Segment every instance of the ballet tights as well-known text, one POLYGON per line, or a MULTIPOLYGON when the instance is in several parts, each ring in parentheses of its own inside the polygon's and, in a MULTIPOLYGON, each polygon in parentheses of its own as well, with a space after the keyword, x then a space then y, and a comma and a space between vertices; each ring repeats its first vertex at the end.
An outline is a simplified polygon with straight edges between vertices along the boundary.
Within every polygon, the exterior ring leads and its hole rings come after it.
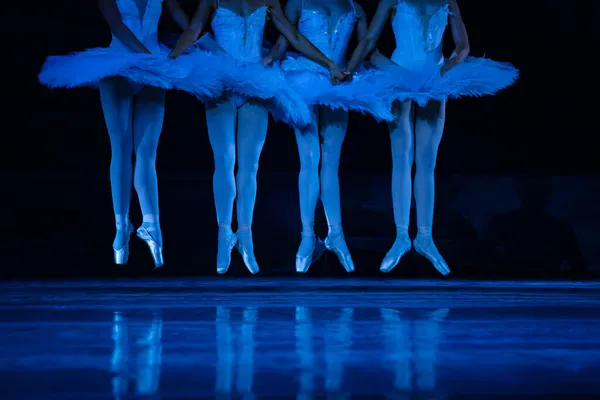
MULTIPOLYGON (((250 100, 238 108, 234 99, 205 107, 209 137, 214 155, 215 171, 213 176, 214 198, 220 233, 230 234, 233 214, 233 207, 237 192, 237 203, 238 239, 248 252, 253 253, 251 229, 257 189, 257 174, 261 152, 266 138, 268 123, 268 112, 266 108, 256 102, 250 100), (236 178, 235 173, 236 155, 238 169, 236 178)), ((226 245, 225 241, 220 241, 219 246, 226 245)))
POLYGON ((132 182, 137 193, 143 216, 143 225, 158 243, 162 245, 162 239, 159 222, 158 187, 155 163, 159 139, 163 126, 165 94, 164 90, 152 87, 147 87, 135 91, 131 84, 123 78, 111 78, 100 83, 100 96, 111 146, 111 157, 110 172, 111 188, 117 231, 113 247, 118 250, 125 245, 129 237, 129 210, 132 182), (135 168, 133 168, 133 154, 135 154, 135 168))
POLYGON ((395 222, 397 229, 397 239, 394 246, 401 246, 408 238, 408 231, 413 184, 411 178, 413 162, 417 163, 414 181, 414 193, 417 212, 418 236, 430 240, 433 221, 435 190, 434 173, 438 148, 442 138, 445 116, 445 103, 435 102, 430 102, 423 108, 418 107, 410 101, 405 101, 394 105, 395 122, 389 123, 393 163, 392 182, 392 196, 395 222))
POLYGON ((300 159, 299 187, 302 228, 302 242, 298 251, 299 256, 306 257, 312 252, 314 244, 314 218, 318 199, 320 194, 329 227, 329 236, 333 238, 342 235, 342 230, 340 204, 340 193, 338 173, 342 145, 344 141, 348 124, 348 114, 340 110, 333 110, 327 107, 314 107, 314 117, 312 123, 306 128, 295 130, 300 159))

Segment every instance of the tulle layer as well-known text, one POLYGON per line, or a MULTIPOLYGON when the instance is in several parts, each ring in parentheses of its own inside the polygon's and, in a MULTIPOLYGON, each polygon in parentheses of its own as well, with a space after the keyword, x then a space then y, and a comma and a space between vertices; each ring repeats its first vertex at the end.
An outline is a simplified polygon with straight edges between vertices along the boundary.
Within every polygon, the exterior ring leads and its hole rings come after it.
MULTIPOLYGON (((227 93, 237 99, 238 105, 251 98, 261 100, 276 120, 290 124, 305 125, 311 121, 311 115, 309 107, 300 94, 289 85, 278 65, 266 67, 261 62, 250 62, 238 60, 221 48, 211 34, 206 34, 200 40, 196 42, 196 46, 210 52, 215 58, 214 67, 219 70, 227 93)), ((202 80, 200 73, 192 75, 192 80, 202 80)))
POLYGON ((174 60, 168 58, 169 49, 163 46, 158 54, 144 54, 129 52, 108 48, 95 48, 68 55, 48 57, 38 76, 40 82, 51 88, 97 87, 102 80, 111 77, 123 77, 136 84, 153 86, 165 89, 182 90, 190 93, 204 101, 222 96, 224 87, 221 71, 212 67, 217 59, 213 54, 197 49, 174 60), (192 75, 195 79, 191 80, 192 75))
POLYGON ((282 68, 289 83, 302 97, 307 104, 328 106, 332 108, 358 112, 370 115, 378 121, 391 121, 393 116, 385 100, 385 96, 392 92, 394 88, 394 82, 387 78, 385 74, 380 71, 361 68, 351 81, 335 85, 331 83, 329 72, 324 68, 304 58, 288 57, 282 64, 282 68))
POLYGON ((307 125, 311 120, 310 110, 303 97, 289 86, 279 67, 265 67, 259 63, 240 62, 220 49, 209 35, 205 35, 187 52, 174 60, 167 57, 170 49, 162 46, 159 54, 142 54, 107 48, 95 48, 69 55, 48 57, 38 77, 41 83, 51 88, 97 87, 103 79, 118 76, 123 77, 135 84, 143 86, 147 85, 174 90, 181 90, 191 93, 205 103, 220 101, 231 95, 244 101, 250 98, 262 99, 275 119, 292 124, 307 125))
POLYGON ((412 100, 423 106, 430 100, 440 101, 465 97, 478 97, 495 94, 499 91, 512 85, 519 78, 519 70, 509 63, 499 62, 484 58, 470 57, 441 76, 439 67, 419 72, 410 71, 400 66, 393 65, 382 68, 386 76, 387 86, 392 80, 393 90, 387 95, 388 101, 401 100, 412 100))

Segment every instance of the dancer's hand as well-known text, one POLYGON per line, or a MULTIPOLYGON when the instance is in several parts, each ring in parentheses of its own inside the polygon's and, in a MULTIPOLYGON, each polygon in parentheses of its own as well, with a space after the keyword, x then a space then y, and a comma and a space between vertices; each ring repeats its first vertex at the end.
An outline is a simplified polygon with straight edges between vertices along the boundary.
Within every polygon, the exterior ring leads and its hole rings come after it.
POLYGON ((197 32, 190 30, 192 29, 187 29, 182 33, 175 46, 172 50, 168 57, 174 59, 178 57, 185 52, 190 45, 196 41, 198 35, 197 32))
POLYGON ((336 65, 332 65, 329 70, 330 74, 331 81, 333 84, 337 84, 343 81, 349 74, 349 72, 343 71, 336 65))
POLYGON ((440 75, 443 76, 451 69, 457 64, 450 62, 445 62, 442 66, 440 70, 440 75))
POLYGON ((267 55, 263 57, 262 61, 262 65, 266 67, 270 66, 273 62, 273 58, 271 55, 267 55))

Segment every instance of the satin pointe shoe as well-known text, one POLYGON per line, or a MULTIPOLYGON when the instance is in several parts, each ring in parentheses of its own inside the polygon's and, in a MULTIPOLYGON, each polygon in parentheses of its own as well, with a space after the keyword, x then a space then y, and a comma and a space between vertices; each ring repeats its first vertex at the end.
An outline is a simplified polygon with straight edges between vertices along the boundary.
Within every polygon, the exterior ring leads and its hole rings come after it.
POLYGON ((350 254, 345 241, 343 234, 332 234, 330 233, 325 241, 325 247, 329 250, 335 253, 345 270, 349 273, 354 272, 355 268, 350 254))
POLYGON ((133 233, 134 229, 133 225, 128 220, 127 230, 128 230, 127 237, 128 235, 127 243, 120 249, 113 249, 114 263, 118 265, 123 265, 127 264, 130 252, 129 249, 129 236, 133 233))
POLYGON ((154 238, 153 238, 149 232, 144 226, 140 226, 137 231, 137 236, 141 239, 147 244, 152 256, 155 265, 155 269, 160 268, 164 263, 162 246, 158 244, 154 238))
POLYGON ((244 263, 246 267, 253 275, 259 273, 259 267, 252 251, 245 246, 240 239, 248 238, 251 242, 251 232, 242 232, 238 231, 236 235, 238 240, 235 244, 236 248, 242 257, 244 263))
POLYGON ((418 234, 414 242, 414 247, 417 253, 428 259, 431 263, 443 276, 447 276, 451 272, 447 264, 437 249, 435 245, 431 236, 427 235, 418 234))
POLYGON ((380 271, 387 273, 391 272, 399 263, 401 259, 405 254, 409 252, 412 247, 411 241, 408 235, 398 236, 389 252, 385 256, 380 266, 380 271))
POLYGON ((237 238, 235 234, 230 230, 221 230, 220 228, 218 236, 217 268, 217 274, 225 274, 228 270, 230 266, 231 260, 231 253, 236 244, 237 238))
POLYGON ((296 256, 296 271, 299 273, 306 273, 312 264, 314 264, 321 256, 325 252, 325 247, 323 243, 314 233, 308 234, 303 233, 302 238, 303 242, 306 240, 311 240, 312 242, 311 249, 306 256, 301 255, 300 248, 296 256))

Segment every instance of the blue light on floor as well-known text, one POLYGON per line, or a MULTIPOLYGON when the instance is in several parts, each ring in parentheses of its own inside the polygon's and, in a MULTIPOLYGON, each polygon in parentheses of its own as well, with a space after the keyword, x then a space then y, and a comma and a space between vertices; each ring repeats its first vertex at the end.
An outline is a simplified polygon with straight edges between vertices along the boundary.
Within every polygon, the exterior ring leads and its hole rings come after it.
POLYGON ((0 304, 0 381, 4 399, 21 398, 201 398, 222 397, 311 399, 317 396, 351 396, 442 399, 459 395, 486 396, 600 394, 600 346, 600 284, 588 283, 417 282, 348 280, 271 280, 242 280, 83 282, 74 284, 10 283, 0 284, 3 295, 0 304))

